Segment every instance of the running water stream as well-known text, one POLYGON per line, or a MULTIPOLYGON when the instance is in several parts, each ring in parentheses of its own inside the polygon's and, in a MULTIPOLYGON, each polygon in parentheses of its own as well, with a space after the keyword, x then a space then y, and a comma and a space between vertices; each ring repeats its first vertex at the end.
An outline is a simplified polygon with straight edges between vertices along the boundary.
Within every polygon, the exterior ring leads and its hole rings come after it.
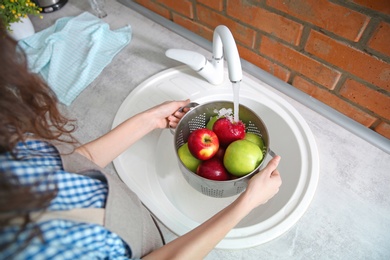
POLYGON ((233 82, 232 85, 233 90, 233 94, 234 112, 234 122, 238 122, 239 120, 239 96, 240 82, 233 82))

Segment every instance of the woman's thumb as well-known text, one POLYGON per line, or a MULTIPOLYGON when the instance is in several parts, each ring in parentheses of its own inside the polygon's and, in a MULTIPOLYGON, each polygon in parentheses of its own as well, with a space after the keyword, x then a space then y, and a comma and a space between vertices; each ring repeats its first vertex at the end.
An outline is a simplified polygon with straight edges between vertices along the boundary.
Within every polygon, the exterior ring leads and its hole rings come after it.
POLYGON ((278 156, 276 156, 269 161, 265 169, 263 170, 266 170, 267 174, 270 176, 275 169, 276 171, 276 169, 278 166, 281 159, 281 157, 277 155, 278 156))

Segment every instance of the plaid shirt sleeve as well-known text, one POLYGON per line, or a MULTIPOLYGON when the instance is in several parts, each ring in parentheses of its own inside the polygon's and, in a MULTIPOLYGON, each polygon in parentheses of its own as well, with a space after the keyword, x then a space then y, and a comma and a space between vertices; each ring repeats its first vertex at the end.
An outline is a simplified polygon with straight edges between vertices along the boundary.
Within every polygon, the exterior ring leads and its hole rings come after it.
MULTIPOLYGON (((67 210, 75 208, 104 208, 108 192, 107 184, 92 178, 64 171, 59 154, 55 147, 46 142, 37 140, 30 140, 25 143, 19 143, 15 149, 19 159, 15 160, 10 154, 0 154, 0 166, 2 171, 12 172, 18 178, 18 182, 22 185, 33 185, 39 181, 40 185, 36 187, 37 192, 51 187, 52 183, 57 184, 58 194, 51 202, 48 210, 67 210)), ((0 259, 96 259, 129 259, 131 251, 128 245, 117 235, 111 232, 102 226, 94 224, 74 222, 67 220, 51 220, 38 223, 44 238, 35 237, 25 249, 20 249, 28 235, 32 231, 34 223, 30 223, 27 227, 17 238, 16 242, 0 253, 0 259)), ((8 226, 1 234, 0 244, 11 240, 19 230, 19 226, 8 226)))

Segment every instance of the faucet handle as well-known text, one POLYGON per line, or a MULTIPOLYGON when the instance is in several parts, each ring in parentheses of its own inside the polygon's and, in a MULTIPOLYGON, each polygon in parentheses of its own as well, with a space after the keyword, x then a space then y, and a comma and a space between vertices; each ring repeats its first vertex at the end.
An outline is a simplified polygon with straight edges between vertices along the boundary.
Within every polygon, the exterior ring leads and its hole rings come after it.
POLYGON ((207 61, 207 59, 202 55, 196 52, 186 50, 178 49, 168 49, 165 53, 166 56, 170 58, 186 64, 194 70, 197 71, 201 70, 205 65, 207 61))
POLYGON ((204 56, 196 52, 186 50, 178 49, 168 49, 165 53, 166 56, 170 58, 178 61, 183 63, 187 65, 194 70, 203 77, 209 82, 214 85, 218 85, 222 83, 224 78, 223 69, 223 62, 222 66, 215 66, 222 70, 217 70, 204 56))

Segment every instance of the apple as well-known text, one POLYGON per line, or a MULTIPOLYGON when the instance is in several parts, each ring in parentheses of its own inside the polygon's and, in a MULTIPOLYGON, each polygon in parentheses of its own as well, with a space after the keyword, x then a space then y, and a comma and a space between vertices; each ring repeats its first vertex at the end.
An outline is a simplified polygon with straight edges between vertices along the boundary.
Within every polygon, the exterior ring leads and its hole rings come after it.
POLYGON ((218 137, 221 146, 226 148, 228 145, 234 141, 244 139, 245 135, 245 126, 243 122, 241 121, 236 122, 232 122, 229 118, 225 117, 227 118, 221 118, 216 121, 213 126, 213 130, 218 137))
POLYGON ((213 131, 206 128, 199 128, 190 133, 188 140, 188 146, 189 150, 193 156, 200 160, 207 160, 213 157, 217 153, 219 146, 219 141, 217 135, 213 131))
POLYGON ((198 166, 197 173, 198 175, 204 178, 217 181, 223 181, 231 179, 229 174, 226 170, 224 166, 222 161, 217 158, 214 157, 208 160, 200 162, 202 163, 198 166))
POLYGON ((244 139, 252 142, 253 143, 254 143, 259 146, 259 147, 262 151, 264 148, 264 142, 262 138, 258 135, 253 133, 246 133, 244 139))
POLYGON ((217 152, 214 156, 216 158, 221 159, 219 160, 223 161, 224 153, 225 155, 225 150, 224 148, 220 146, 217 152))
POLYGON ((210 118, 207 124, 206 123, 206 128, 212 130, 213 130, 213 126, 215 122, 219 119, 218 116, 214 116, 210 117, 210 118))
POLYGON ((223 164, 230 174, 240 177, 250 173, 258 167, 263 158, 263 154, 260 148, 255 144, 247 140, 238 140, 231 143, 227 148, 224 155, 223 164))
POLYGON ((201 162, 202 161, 198 159, 193 156, 189 150, 188 145, 188 143, 184 143, 178 150, 178 155, 182 163, 190 170, 195 173, 198 167, 201 162))

